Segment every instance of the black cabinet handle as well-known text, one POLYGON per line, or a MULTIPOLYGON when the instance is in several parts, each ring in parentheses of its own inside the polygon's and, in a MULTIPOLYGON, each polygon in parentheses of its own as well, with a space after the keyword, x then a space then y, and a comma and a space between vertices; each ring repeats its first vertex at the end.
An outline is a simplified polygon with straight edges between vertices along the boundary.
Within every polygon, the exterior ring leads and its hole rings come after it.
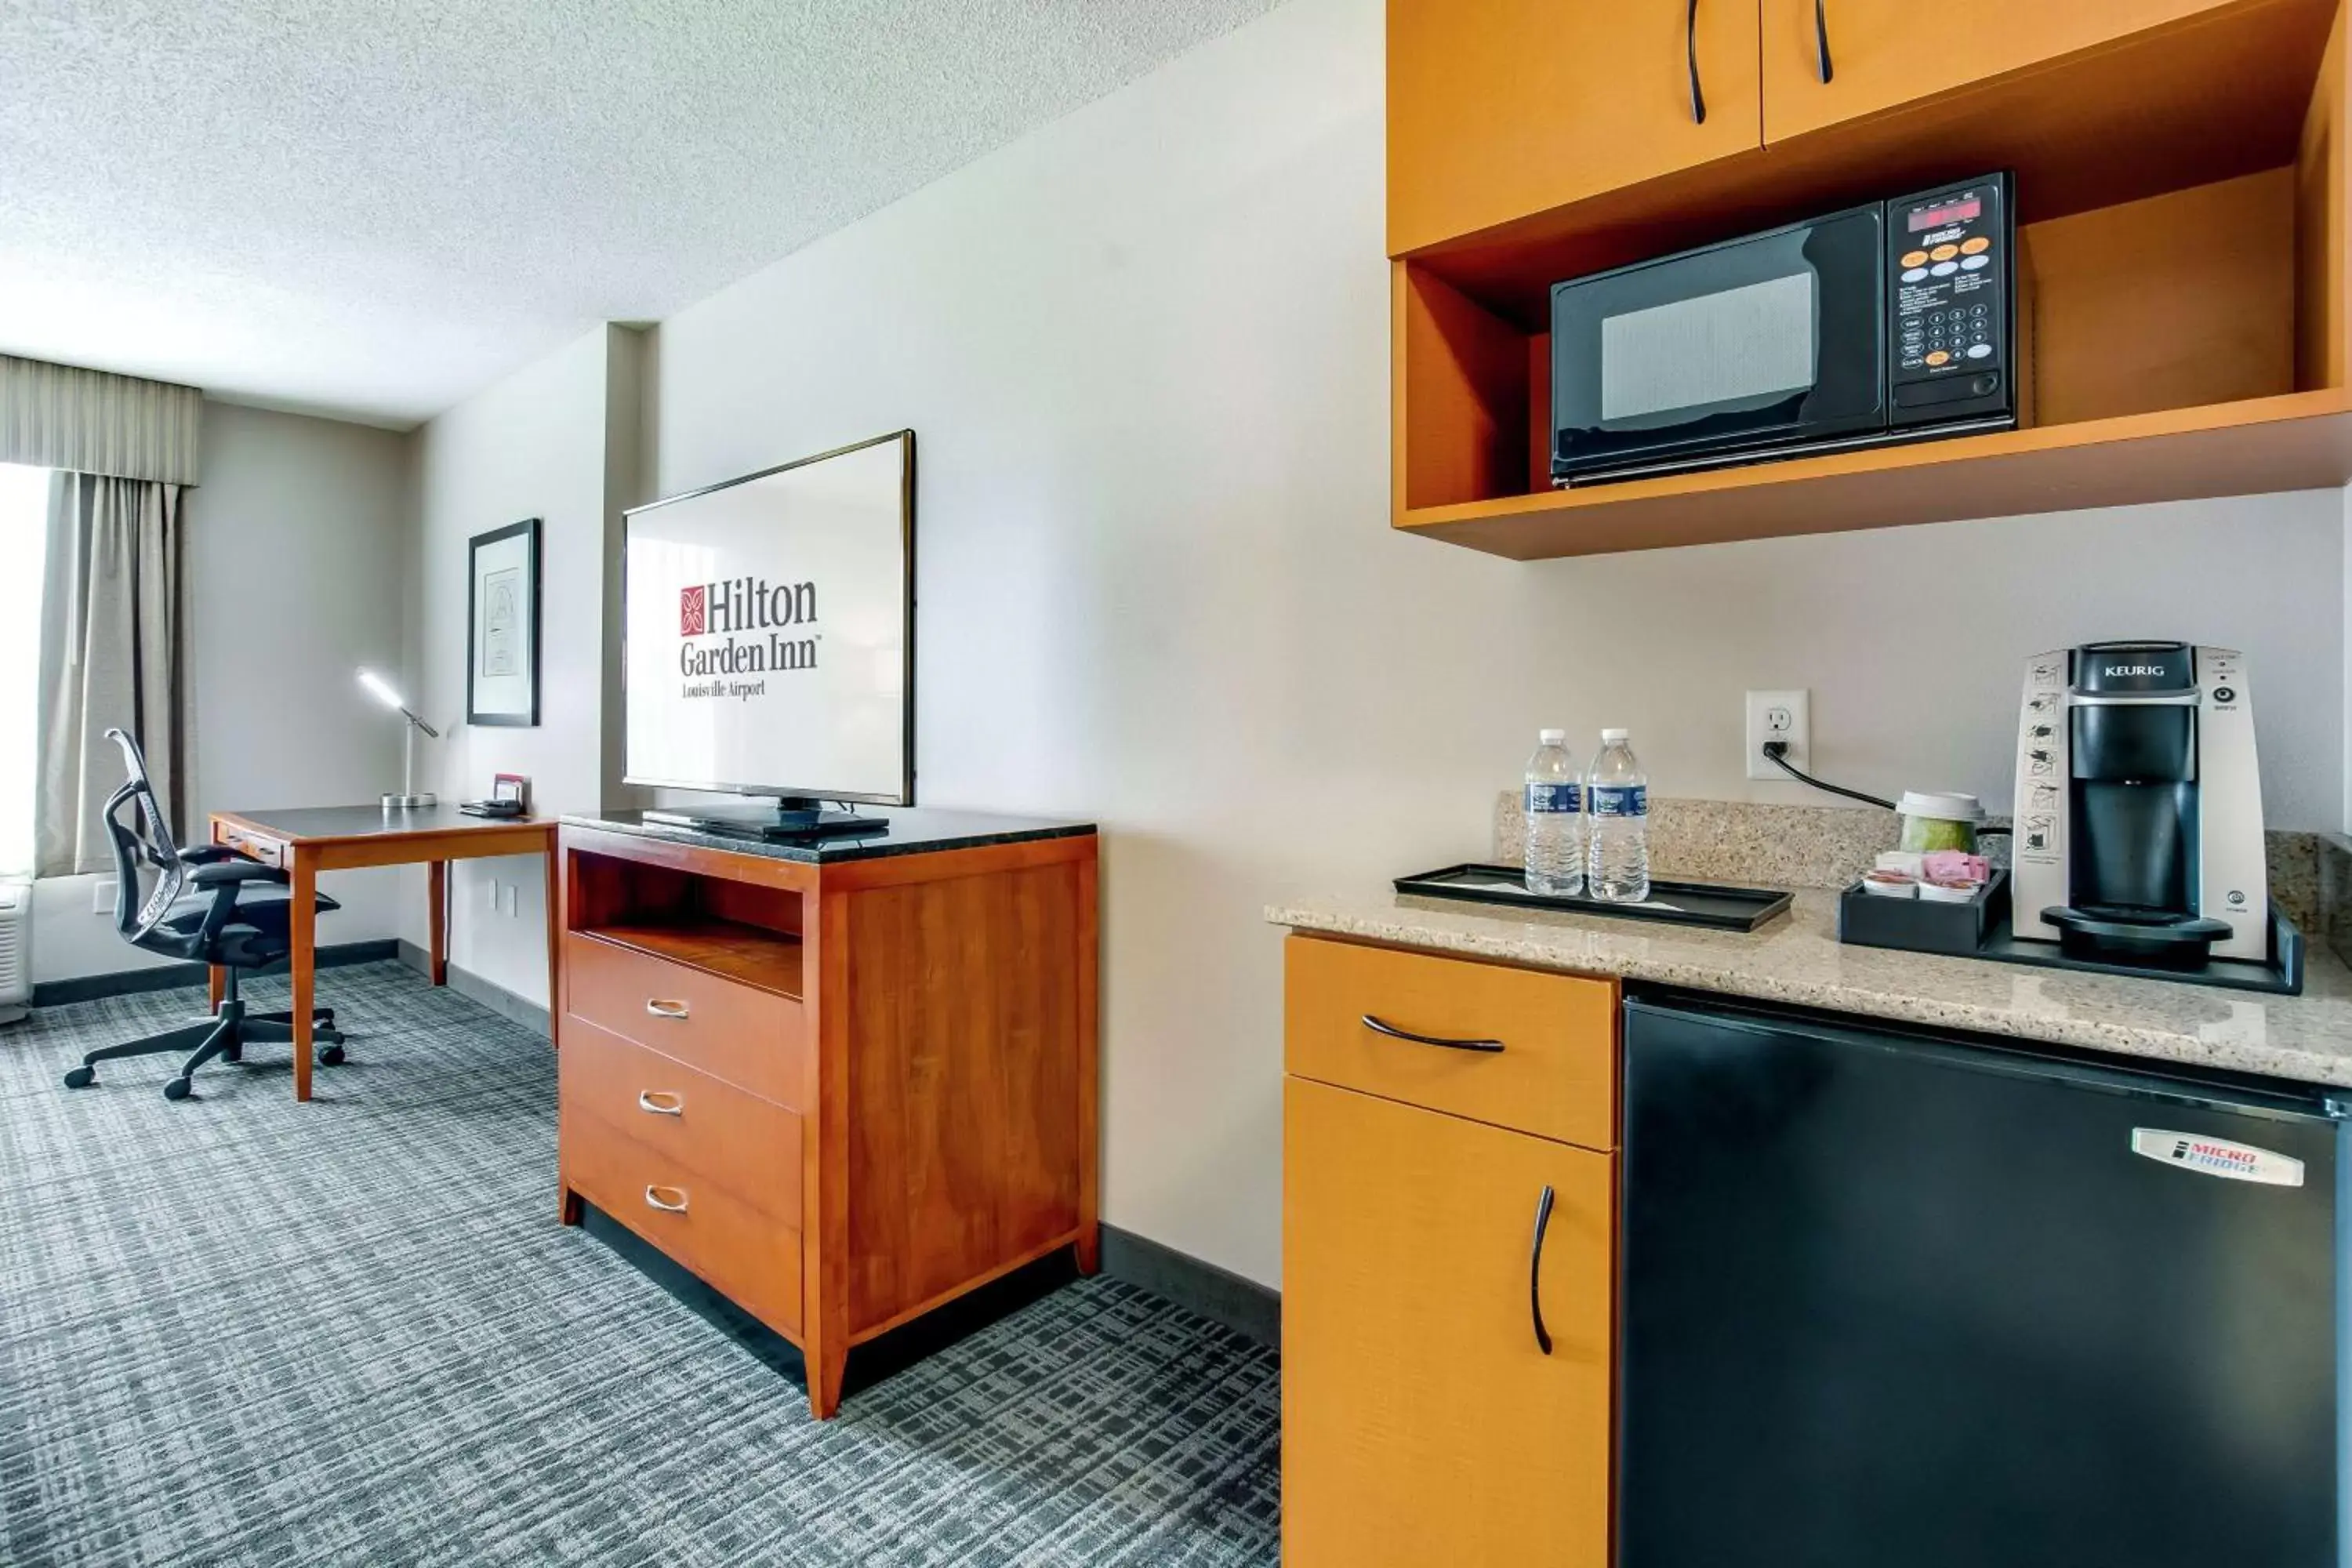
POLYGON ((1822 85, 1832 81, 1833 70, 1825 13, 1825 0, 1814 0, 1818 76, 1822 85))
POLYGON ((1688 0, 1686 15, 1686 60, 1692 117, 1695 124, 1703 124, 1706 120, 1706 110, 1696 54, 1696 37, 1698 0, 1688 0))
POLYGON ((1364 1026, 1389 1037, 1433 1047, 1491 1054, 1502 1052, 1506 1047, 1500 1040, 1443 1037, 1424 1035, 1400 1028, 1367 1013, 1360 1017, 1364 1026))
POLYGON ((1535 1340, 1540 1352, 1548 1356, 1553 1352, 1553 1342, 1543 1318, 1540 1292, 1540 1268, 1549 1224, 1555 1203, 1555 1191, 1547 1184, 1541 1191, 1536 1213, 1530 1268, 1530 1308, 1535 1340))

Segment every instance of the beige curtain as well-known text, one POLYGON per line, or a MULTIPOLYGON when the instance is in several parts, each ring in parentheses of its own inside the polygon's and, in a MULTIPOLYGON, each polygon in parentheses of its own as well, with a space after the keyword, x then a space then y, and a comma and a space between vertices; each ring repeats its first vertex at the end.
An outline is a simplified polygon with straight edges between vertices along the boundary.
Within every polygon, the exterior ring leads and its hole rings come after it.
POLYGON ((180 799, 184 741, 179 679, 181 533, 184 485, 61 471, 53 476, 44 590, 40 712, 41 756, 36 804, 37 875, 56 876, 112 869, 111 848, 98 811, 122 778, 120 753, 104 737, 108 727, 121 727, 140 741, 159 797, 176 836, 185 842, 180 799))

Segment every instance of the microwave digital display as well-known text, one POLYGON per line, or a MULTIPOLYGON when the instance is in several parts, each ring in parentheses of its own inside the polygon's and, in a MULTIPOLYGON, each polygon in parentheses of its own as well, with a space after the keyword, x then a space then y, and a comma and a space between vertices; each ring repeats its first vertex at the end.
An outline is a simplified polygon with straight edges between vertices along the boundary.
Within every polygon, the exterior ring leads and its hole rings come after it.
POLYGON ((1975 219, 1982 214, 1982 202, 1979 199, 1972 198, 1916 212, 1908 216, 1907 230, 1914 233, 1952 223, 1975 219))

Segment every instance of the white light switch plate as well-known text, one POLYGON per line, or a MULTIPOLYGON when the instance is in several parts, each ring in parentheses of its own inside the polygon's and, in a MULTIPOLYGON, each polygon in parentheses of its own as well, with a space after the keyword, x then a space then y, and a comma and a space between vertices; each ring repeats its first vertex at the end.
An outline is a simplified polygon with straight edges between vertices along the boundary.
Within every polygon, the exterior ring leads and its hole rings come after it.
POLYGON ((1786 760, 1796 768, 1810 771, 1810 695, 1807 689, 1748 691, 1746 695, 1745 735, 1748 778, 1787 780, 1788 775, 1762 754, 1762 746, 1770 740, 1787 741, 1786 760))

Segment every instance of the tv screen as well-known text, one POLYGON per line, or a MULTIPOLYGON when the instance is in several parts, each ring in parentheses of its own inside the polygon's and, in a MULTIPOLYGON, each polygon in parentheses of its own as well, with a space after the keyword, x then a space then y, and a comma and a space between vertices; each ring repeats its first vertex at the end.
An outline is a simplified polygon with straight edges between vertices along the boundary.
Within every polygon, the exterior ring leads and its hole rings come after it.
POLYGON ((905 431, 628 511, 624 538, 625 778, 631 784, 894 805, 912 805, 913 432, 905 431))

